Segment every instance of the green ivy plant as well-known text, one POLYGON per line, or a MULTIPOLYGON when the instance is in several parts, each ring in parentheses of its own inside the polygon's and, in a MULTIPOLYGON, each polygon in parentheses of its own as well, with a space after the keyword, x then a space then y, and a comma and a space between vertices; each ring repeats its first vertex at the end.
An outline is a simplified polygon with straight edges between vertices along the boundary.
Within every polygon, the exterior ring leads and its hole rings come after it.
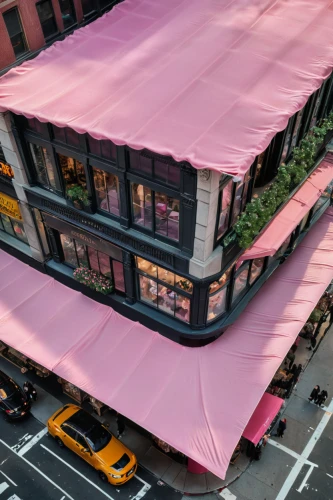
POLYGON ((279 169, 276 177, 268 189, 264 192, 258 198, 254 198, 246 207, 245 211, 240 215, 234 227, 234 230, 237 236, 239 246, 244 249, 248 248, 264 226, 268 223, 278 208, 288 199, 289 195, 294 188, 299 185, 313 166, 319 147, 328 132, 333 130, 333 112, 331 112, 328 117, 321 121, 320 125, 313 127, 301 141, 299 146, 294 148, 293 153, 293 159, 287 164, 282 164, 279 169))

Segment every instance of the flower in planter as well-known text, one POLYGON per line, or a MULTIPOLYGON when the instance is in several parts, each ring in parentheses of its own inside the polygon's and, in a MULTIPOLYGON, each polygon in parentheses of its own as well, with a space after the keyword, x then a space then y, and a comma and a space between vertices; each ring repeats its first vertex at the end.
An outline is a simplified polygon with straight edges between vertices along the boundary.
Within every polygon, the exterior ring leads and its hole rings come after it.
POLYGON ((85 267, 79 267, 74 271, 73 275, 76 280, 81 283, 87 286, 93 290, 97 291, 106 295, 112 292, 114 288, 112 280, 101 274, 95 271, 85 267))
POLYGON ((76 201, 80 202, 85 206, 89 206, 90 204, 89 196, 87 190, 82 187, 83 186, 77 185, 73 185, 72 187, 67 189, 66 194, 69 199, 74 202, 76 201))

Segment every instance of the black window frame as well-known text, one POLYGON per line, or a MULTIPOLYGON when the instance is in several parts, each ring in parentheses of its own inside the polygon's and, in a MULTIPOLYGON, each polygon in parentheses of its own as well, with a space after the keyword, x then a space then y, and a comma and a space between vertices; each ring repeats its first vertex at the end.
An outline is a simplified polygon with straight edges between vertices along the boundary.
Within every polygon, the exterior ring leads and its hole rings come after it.
POLYGON ((39 0, 35 5, 42 29, 45 41, 47 41, 51 39, 56 36, 59 32, 53 6, 52 0, 39 0), (46 26, 44 26, 45 20, 43 22, 41 18, 41 13, 39 9, 39 7, 43 5, 44 4, 48 4, 49 7, 52 14, 46 21, 52 20, 53 27, 54 29, 51 33, 47 34, 46 30, 46 26))
POLYGON ((129 184, 129 188, 130 194, 129 198, 130 202, 131 220, 131 226, 137 230, 154 238, 155 239, 176 247, 181 247, 181 236, 183 224, 183 213, 180 191, 174 191, 168 188, 157 185, 133 174, 128 173, 127 177, 129 184), (179 227, 178 232, 178 240, 172 239, 157 232, 156 227, 155 193, 158 193, 177 200, 179 209, 179 219, 178 223, 179 227), (135 223, 134 218, 133 208, 132 185, 137 184, 149 189, 151 193, 152 221, 151 229, 142 225, 135 223))
POLYGON ((63 189, 62 184, 60 180, 58 164, 55 158, 53 149, 49 142, 42 139, 37 138, 33 137, 29 138, 27 142, 28 157, 29 157, 34 179, 35 184, 46 190, 61 196, 63 196, 63 189), (54 171, 55 182, 55 186, 54 188, 49 180, 49 176, 45 167, 48 184, 41 183, 38 177, 37 168, 34 161, 33 156, 30 145, 34 145, 47 151, 54 171))
POLYGON ((73 16, 73 20, 70 24, 66 25, 64 18, 65 13, 64 15, 62 8, 62 2, 63 0, 58 0, 59 2, 60 10, 63 23, 64 27, 64 31, 69 30, 76 25, 77 25, 78 21, 77 20, 77 14, 73 0, 64 0, 66 1, 69 3, 71 11, 71 16, 73 16))
MULTIPOLYGON (((178 274, 173 270, 167 268, 154 263, 147 259, 135 255, 135 272, 136 294, 139 302, 151 308, 164 314, 168 317, 172 318, 184 324, 192 325, 193 305, 194 285, 190 278, 187 278, 178 274), (179 318, 175 315, 176 311, 176 306, 173 315, 169 314, 158 307, 158 299, 155 308, 149 301, 142 300, 140 286, 140 275, 155 282, 157 287, 157 292, 156 297, 158 297, 158 285, 168 288, 177 294, 188 299, 190 304, 189 318, 188 322, 179 318), (188 292, 175 284, 173 285, 163 280, 158 278, 158 268, 171 273, 178 277, 190 282, 192 285, 192 292, 188 292), (141 259, 150 263, 156 267, 156 277, 139 268, 138 259, 141 259)), ((174 297, 175 303, 176 305, 176 297, 174 297)))
POLYGON ((164 186, 172 190, 180 190, 181 186, 181 165, 177 163, 170 157, 166 157, 156 154, 151 153, 146 150, 140 151, 132 149, 128 147, 126 149, 127 155, 127 159, 129 168, 129 172, 148 180, 164 186), (174 184, 164 180, 156 174, 156 169, 155 162, 165 164, 169 174, 169 168, 179 169, 179 184, 174 184), (137 155, 139 160, 151 162, 151 172, 149 173, 143 170, 137 169, 131 165, 131 154, 137 155))
MULTIPOLYGON (((89 269, 93 269, 91 266, 88 248, 92 248, 97 253, 97 257, 99 266, 99 273, 104 276, 109 277, 100 272, 100 268, 99 253, 107 256, 109 260, 110 269, 111 275, 111 279, 114 286, 114 293, 121 295, 125 295, 126 291, 125 284, 125 273, 123 260, 120 260, 92 247, 90 247, 82 242, 70 236, 65 233, 58 231, 59 236, 60 254, 60 258, 62 263, 71 269, 75 269, 80 267, 80 260, 78 254, 77 245, 83 246, 85 251, 86 256, 89 269), (65 260, 65 256, 63 247, 61 239, 61 235, 63 235, 71 240, 73 244, 74 248, 77 265, 73 265, 65 260), (115 279, 114 274, 113 262, 120 262, 123 267, 123 278, 124 290, 120 290, 116 287, 116 283, 115 279)), ((121 248, 114 245, 113 246, 117 247, 121 252, 121 248)))
POLYGON ((23 56, 29 51, 29 49, 24 29, 19 10, 19 8, 15 6, 16 7, 14 7, 3 12, 3 17, 6 27, 16 59, 18 59, 23 56), (6 21, 6 16, 13 12, 15 12, 18 23, 20 30, 15 33, 11 35, 9 32, 8 27, 6 21), (17 54, 15 51, 15 47, 12 39, 20 34, 21 38, 21 41, 24 48, 25 49, 21 52, 17 54))

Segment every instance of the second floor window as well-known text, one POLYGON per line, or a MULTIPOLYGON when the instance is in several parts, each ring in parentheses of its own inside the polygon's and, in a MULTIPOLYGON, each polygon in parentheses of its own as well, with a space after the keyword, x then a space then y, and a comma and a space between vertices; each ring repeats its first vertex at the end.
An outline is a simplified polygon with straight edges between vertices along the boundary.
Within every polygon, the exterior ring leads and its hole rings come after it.
POLYGON ((65 184, 66 189, 67 189, 77 184, 81 185, 82 187, 86 187, 86 178, 83 164, 80 161, 70 157, 65 156, 59 153, 58 152, 58 157, 60 166, 65 184))
POLYGON ((73 0, 59 0, 60 7, 63 21, 64 25, 64 29, 66 29, 70 27, 77 22, 76 17, 76 15, 73 0))
POLYGON ((3 13, 3 17, 10 39, 16 58, 17 58, 23 54, 28 50, 26 41, 21 22, 18 10, 16 7, 12 9, 3 13))
POLYGON ((44 0, 36 4, 37 11, 41 24, 45 40, 53 35, 58 31, 54 13, 52 4, 52 0, 44 0))
POLYGON ((175 241, 179 241, 179 211, 180 203, 179 199, 168 196, 162 193, 156 192, 145 186, 135 183, 131 183, 132 205, 132 215, 134 224, 145 227, 149 231, 175 241))
POLYGON ((110 213, 114 215, 119 216, 119 193, 118 178, 113 174, 109 173, 97 168, 93 167, 93 175, 97 201, 97 205, 99 209, 110 213))
POLYGON ((34 144, 30 143, 29 146, 35 169, 36 178, 38 183, 47 188, 53 190, 58 191, 57 186, 55 172, 48 150, 44 147, 34 144))

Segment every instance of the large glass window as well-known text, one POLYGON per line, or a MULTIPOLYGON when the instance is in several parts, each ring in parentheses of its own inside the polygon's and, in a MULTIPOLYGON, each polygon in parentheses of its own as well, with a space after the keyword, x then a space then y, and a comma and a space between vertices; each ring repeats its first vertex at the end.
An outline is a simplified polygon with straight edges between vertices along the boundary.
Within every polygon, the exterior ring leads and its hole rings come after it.
POLYGON ((207 321, 212 321, 214 320, 226 312, 228 303, 227 302, 228 296, 229 284, 232 267, 230 267, 219 279, 211 284, 209 288, 209 299, 207 315, 207 321))
POLYGON ((44 36, 45 40, 46 39, 53 35, 58 31, 54 13, 52 4, 52 0, 43 0, 36 4, 37 11, 41 24, 44 36))
POLYGON ((84 165, 80 161, 73 158, 68 157, 59 153, 57 154, 59 162, 66 188, 67 189, 77 184, 81 185, 82 187, 86 187, 86 178, 84 169, 84 165))
POLYGON ((249 284, 251 285, 259 278, 263 271, 264 267, 264 258, 257 258, 252 261, 251 266, 249 277, 249 284))
POLYGON ((175 241, 179 241, 179 211, 180 203, 179 199, 168 196, 162 193, 156 192, 140 184, 131 183, 132 203, 132 212, 133 222, 139 226, 143 226, 151 230, 155 230, 155 234, 158 234, 175 241))
POLYGON ((232 303, 235 303, 240 297, 248 286, 248 277, 249 273, 250 261, 246 261, 235 274, 233 289, 232 303))
POLYGON ((16 58, 17 58, 23 54, 28 50, 25 37, 22 26, 18 10, 16 7, 12 9, 3 13, 3 18, 7 29, 16 58))
POLYGON ((24 242, 24 243, 28 243, 28 239, 27 239, 23 224, 22 222, 17 220, 2 213, 0 213, 0 231, 3 231, 11 235, 24 242))
POLYGON ((230 213, 232 200, 234 183, 231 178, 226 185, 222 188, 220 195, 220 209, 218 222, 217 235, 217 241, 224 235, 227 230, 229 226, 230 213))
POLYGON ((54 168, 48 150, 44 147, 35 144, 29 143, 29 145, 34 165, 37 181, 43 186, 52 190, 57 190, 56 178, 54 168))
MULTIPOLYGON (((113 280, 114 286, 117 291, 125 292, 124 279, 123 263, 104 253, 83 244, 79 241, 61 233, 60 237, 64 258, 64 262, 70 266, 76 268, 80 266, 92 269, 113 280)), ((115 246, 115 255, 121 257, 121 252, 119 248, 115 246)))
POLYGON ((190 319, 191 297, 193 289, 193 285, 190 281, 147 260, 137 257, 138 284, 139 288, 141 301, 146 303, 153 307, 158 309, 182 321, 189 323, 190 319))
POLYGON ((118 177, 113 174, 109 173, 97 168, 93 167, 93 173, 95 189, 96 191, 97 205, 99 209, 110 213, 114 215, 119 216, 119 192, 118 177))
POLYGON ((59 0, 60 7, 63 21, 64 25, 64 29, 66 29, 76 23, 76 15, 73 0, 59 0))
POLYGON ((142 152, 130 149, 129 152, 129 162, 131 170, 137 171, 146 176, 173 187, 180 187, 180 166, 170 160, 165 159, 161 157, 157 157, 153 159, 150 155, 142 152))

